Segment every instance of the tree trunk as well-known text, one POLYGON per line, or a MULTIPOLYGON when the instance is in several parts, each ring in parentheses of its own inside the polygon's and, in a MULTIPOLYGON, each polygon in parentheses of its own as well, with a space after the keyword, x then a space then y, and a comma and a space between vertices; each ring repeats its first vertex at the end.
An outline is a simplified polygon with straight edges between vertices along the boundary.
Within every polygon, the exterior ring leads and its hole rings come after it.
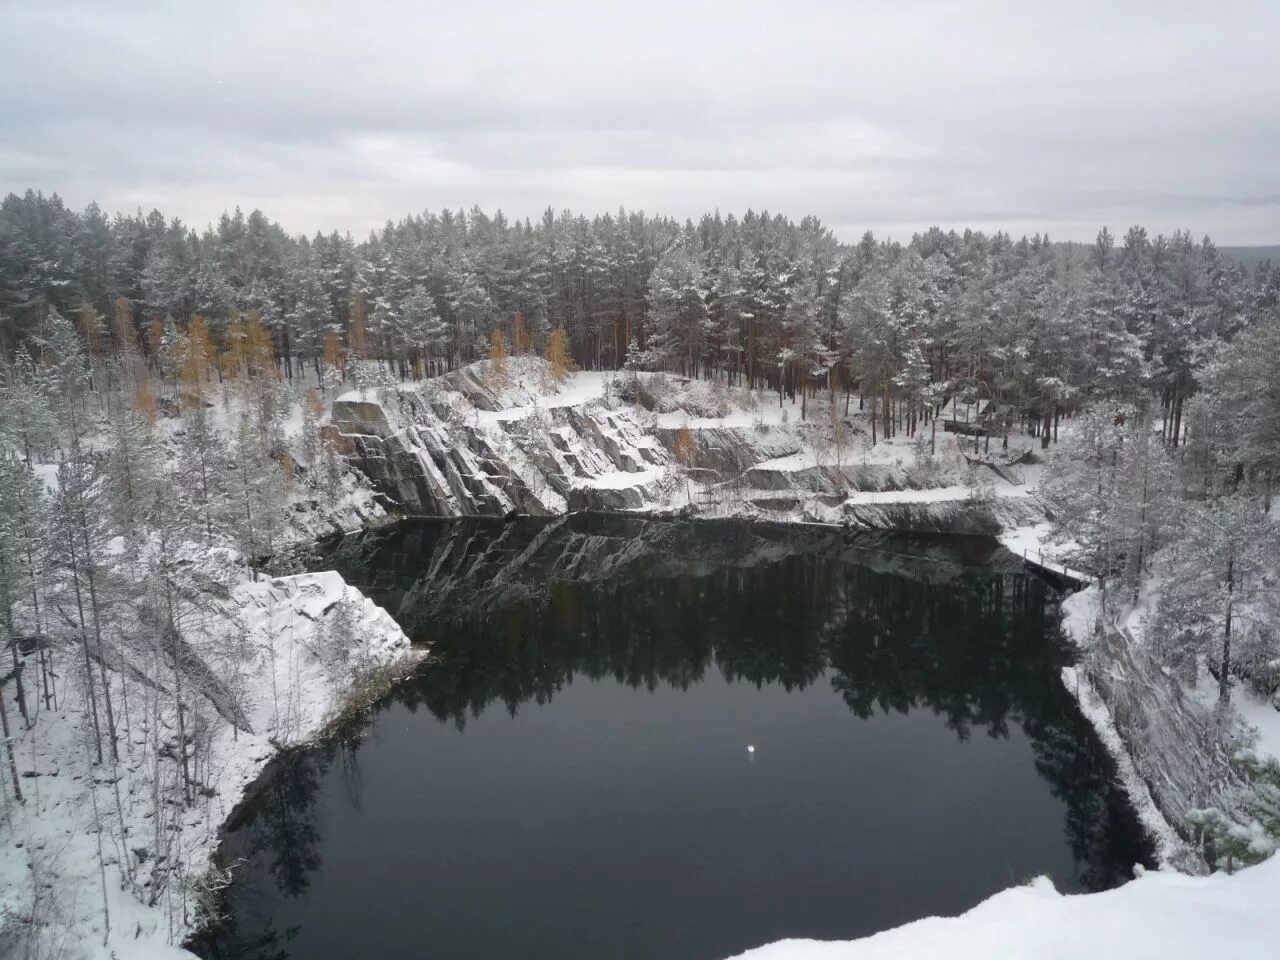
POLYGON ((13 676, 15 680, 16 687, 15 691, 17 704, 25 726, 28 730, 32 724, 28 709, 23 679, 24 664, 19 658, 17 641, 10 628, 9 634, 10 638, 9 642, 12 653, 13 663, 13 676))
POLYGON ((88 629, 85 618, 77 564, 75 558, 74 547, 71 543, 72 535, 67 531, 68 546, 70 547, 71 569, 74 593, 76 599, 86 678, 86 685, 90 703, 92 724, 96 746, 97 762, 102 764, 103 760, 101 742, 101 732, 97 708, 97 702, 92 667, 92 661, 89 649, 88 629))
POLYGON ((1234 587, 1234 557, 1229 557, 1226 576, 1227 594, 1224 624, 1223 646, 1219 682, 1219 700, 1224 707, 1229 701, 1230 695, 1230 684, 1229 677, 1231 644, 1232 610, 1234 587))
POLYGON ((7 758, 16 798, 20 803, 24 802, 16 762, 12 737, 9 724, 7 709, 4 702, 3 687, 0 685, 0 730, 2 730, 6 746, 7 758))
POLYGON ((1172 447, 1178 448, 1179 444, 1182 420, 1183 406, 1183 398, 1180 389, 1176 394, 1175 408, 1174 413, 1174 423, 1172 441, 1172 447))
POLYGON ((95 643, 102 686, 103 699, 106 715, 111 754, 113 760, 118 761, 117 733, 109 680, 106 664, 106 654, 101 635, 99 606, 91 564, 86 564, 86 578, 89 588, 91 608, 94 620, 95 643))

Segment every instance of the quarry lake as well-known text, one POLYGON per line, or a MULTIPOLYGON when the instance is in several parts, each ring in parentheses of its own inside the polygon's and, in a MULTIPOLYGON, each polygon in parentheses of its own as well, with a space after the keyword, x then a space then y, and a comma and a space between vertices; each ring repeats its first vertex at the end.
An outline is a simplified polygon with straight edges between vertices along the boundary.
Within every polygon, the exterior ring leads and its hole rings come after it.
POLYGON ((930 915, 960 913, 996 891, 1044 873, 1063 891, 1097 890, 1124 882, 1152 853, 1115 781, 1112 763, 1062 684, 1059 671, 1070 655, 1059 637, 1055 596, 996 543, 982 539, 873 536, 742 523, 679 523, 584 516, 512 523, 409 523, 328 544, 313 563, 337 570, 388 610, 433 656, 343 738, 288 755, 227 830, 222 861, 239 863, 224 906, 226 919, 193 946, 209 958, 649 958, 717 960, 777 938, 852 938, 930 915))

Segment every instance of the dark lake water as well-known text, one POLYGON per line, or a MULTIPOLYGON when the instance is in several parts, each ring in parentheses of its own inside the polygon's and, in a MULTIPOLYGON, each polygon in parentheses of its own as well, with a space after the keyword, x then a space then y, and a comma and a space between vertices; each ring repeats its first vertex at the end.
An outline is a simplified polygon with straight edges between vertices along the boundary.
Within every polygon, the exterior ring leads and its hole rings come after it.
POLYGON ((195 946, 208 958, 647 958, 715 960, 782 937, 854 938, 928 915, 961 912, 999 889, 1043 873, 1068 892, 1121 884, 1151 853, 1114 779, 1111 763, 1063 688, 1054 596, 996 544, 976 539, 843 538, 837 533, 736 524, 681 524, 581 517, 515 524, 411 524, 342 541, 317 560, 361 586, 439 659, 404 683, 345 740, 295 755, 277 771, 227 836, 224 857, 244 860, 228 896, 228 920, 195 946))

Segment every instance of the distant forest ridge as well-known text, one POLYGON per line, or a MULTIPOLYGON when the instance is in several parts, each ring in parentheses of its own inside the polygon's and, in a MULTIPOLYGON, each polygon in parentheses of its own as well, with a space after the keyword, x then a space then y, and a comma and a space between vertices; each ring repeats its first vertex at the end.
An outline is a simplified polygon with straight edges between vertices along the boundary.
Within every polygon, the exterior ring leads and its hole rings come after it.
POLYGON ((1259 246, 1228 246, 1219 248, 1222 254, 1247 269, 1252 269, 1265 262, 1269 262, 1274 265, 1280 265, 1280 244, 1259 246))
POLYGON ((1092 244, 932 228, 901 244, 866 235, 844 243, 816 217, 795 220, 761 211, 682 220, 622 210, 590 217, 549 210, 536 220, 513 220, 478 209, 410 215, 359 240, 343 233, 294 236, 261 212, 234 210, 199 231, 158 212, 108 216, 95 204, 73 211, 56 196, 29 191, 0 201, 0 355, 38 357, 52 311, 71 318, 90 352, 106 356, 134 343, 160 372, 178 339, 197 330, 211 357, 233 363, 250 340, 288 377, 367 359, 402 377, 430 375, 487 357, 503 340, 520 350, 544 351, 554 335, 575 364, 590 369, 631 367, 719 377, 787 392, 859 384, 867 393, 921 404, 936 393, 975 391, 1022 410, 1042 411, 1067 398, 1161 393, 1168 404, 1194 390, 1193 367, 1204 350, 1274 311, 1280 301, 1280 259, 1252 267, 1186 230, 1159 237, 1136 225, 1119 237, 1104 227, 1092 244))

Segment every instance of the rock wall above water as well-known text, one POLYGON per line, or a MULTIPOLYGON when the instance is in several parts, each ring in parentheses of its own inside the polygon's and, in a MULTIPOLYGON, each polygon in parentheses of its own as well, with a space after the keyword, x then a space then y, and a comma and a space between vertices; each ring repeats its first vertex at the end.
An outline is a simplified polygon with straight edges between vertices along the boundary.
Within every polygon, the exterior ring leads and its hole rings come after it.
POLYGON ((328 432, 337 449, 372 482, 392 510, 404 515, 442 517, 552 516, 585 511, 740 516, 771 520, 840 523, 859 528, 990 535, 1042 516, 1037 502, 1019 491, 977 498, 960 482, 966 469, 960 457, 914 459, 908 447, 844 449, 833 457, 814 424, 773 425, 747 422, 743 417, 679 419, 661 417, 608 399, 608 387, 545 394, 526 386, 495 390, 474 364, 415 389, 370 391, 343 395, 333 405, 328 432))
POLYGON ((667 468, 672 459, 668 449, 646 432, 629 411, 592 407, 563 406, 503 417, 474 413, 403 391, 388 406, 372 399, 343 398, 334 403, 329 434, 343 456, 361 470, 400 513, 439 517, 529 515, 557 515, 574 510, 633 510, 659 503, 669 483, 667 468))

